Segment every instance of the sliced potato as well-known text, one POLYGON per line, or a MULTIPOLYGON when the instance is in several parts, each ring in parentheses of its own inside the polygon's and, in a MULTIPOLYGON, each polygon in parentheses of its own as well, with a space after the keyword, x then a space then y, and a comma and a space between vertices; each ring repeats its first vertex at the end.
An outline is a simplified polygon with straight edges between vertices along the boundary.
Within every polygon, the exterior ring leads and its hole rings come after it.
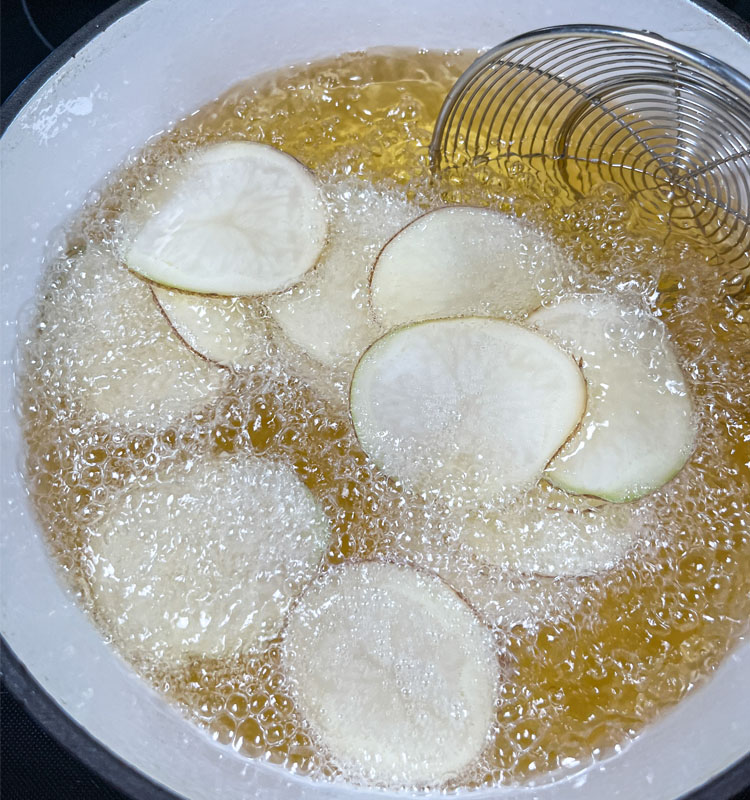
POLYGON ((316 736, 348 777, 388 786, 435 786, 469 766, 482 752, 488 742, 501 672, 493 638, 466 603, 434 573, 391 563, 364 562, 340 565, 308 588, 291 611, 282 646, 282 656, 297 705, 316 736))
MULTIPOLYGON (((531 630, 544 623, 568 619, 593 586, 602 585, 598 572, 620 562, 627 552, 642 541, 641 532, 647 522, 638 509, 606 503, 594 498, 574 497, 544 482, 514 501, 488 507, 470 503, 461 504, 446 496, 423 505, 412 501, 405 504, 408 509, 396 523, 390 552, 404 562, 433 570, 473 606, 485 623, 495 629, 501 638, 518 625, 531 630), (529 527, 528 519, 537 520, 547 513, 553 517, 572 512, 582 515, 593 532, 611 522, 610 539, 605 545, 595 544, 595 555, 589 559, 578 546, 575 539, 560 542, 549 542, 533 528, 516 534, 514 519, 529 527), (622 537, 617 536, 617 523, 623 524, 622 537), (593 516, 602 512, 607 516, 604 522, 593 516)), ((565 534, 576 537, 579 531, 564 529, 565 534)))
POLYGON ((350 406, 354 426, 363 449, 384 472, 414 491, 469 495, 482 501, 507 496, 536 483, 550 459, 577 426, 586 405, 586 387, 580 370, 573 360, 545 337, 506 321, 477 317, 423 322, 399 328, 377 341, 361 358, 352 380, 350 406))
POLYGON ((110 254, 90 249, 77 259, 65 281, 46 305, 43 340, 50 349, 50 362, 57 365, 59 374, 55 380, 84 411, 130 427, 170 424, 207 405, 218 396, 226 383, 227 375, 186 348, 156 306, 149 286, 115 261, 110 254))
POLYGON ((371 303, 376 315, 386 328, 421 319, 476 314, 500 317, 527 314, 542 303, 542 288, 558 276, 570 272, 566 258, 549 240, 512 216, 488 209, 457 206, 437 209, 418 218, 401 230, 380 252, 371 275, 371 303))
POLYGON ((657 489, 680 471, 692 451, 697 431, 687 386, 664 325, 640 307, 603 295, 584 295, 564 299, 554 306, 537 311, 529 319, 530 324, 555 336, 570 353, 582 360, 584 374, 589 386, 589 403, 579 431, 549 466, 546 475, 557 486, 574 493, 595 495, 614 502, 633 500, 657 489))
POLYGON ((193 292, 233 296, 260 295, 283 290, 295 283, 315 264, 325 243, 327 232, 326 210, 315 178, 305 167, 289 155, 269 146, 248 142, 229 142, 211 146, 194 154, 184 165, 182 172, 155 194, 156 211, 140 229, 126 255, 127 264, 132 270, 161 285, 193 292))
POLYGON ((254 650, 278 634, 291 599, 315 575, 327 544, 329 533, 327 518, 291 468, 254 457, 234 459, 207 456, 135 485, 120 495, 90 535, 87 556, 93 601, 114 637, 126 652, 144 658, 173 663, 191 657, 222 657, 254 650))
POLYGON ((273 317, 291 341, 319 362, 334 369, 352 370, 363 350, 380 335, 380 328, 371 318, 367 295, 367 282, 372 263, 383 244, 417 212, 417 207, 408 201, 402 193, 393 190, 364 186, 360 180, 337 182, 327 187, 331 208, 331 230, 330 243, 316 269, 299 286, 265 301, 273 317))
POLYGON ((215 297, 184 293, 154 285, 153 293, 163 312, 181 339, 195 352, 216 363, 236 369, 245 369, 261 364, 268 355, 269 341, 269 331, 258 302, 242 297, 215 297))
POLYGON ((587 575, 611 568, 621 559, 633 544, 638 531, 638 522, 628 506, 605 504, 593 509, 585 502, 576 502, 574 497, 554 508, 550 491, 537 487, 521 498, 500 508, 466 511, 456 522, 459 539, 484 561, 516 573, 550 577, 587 575))
POLYGON ((552 578, 544 575, 519 573, 502 568, 487 562, 466 547, 447 548, 443 548, 433 567, 437 573, 460 593, 477 611, 483 621, 499 631, 501 636, 517 627, 533 630, 546 623, 554 623, 570 619, 581 603, 592 590, 587 578, 565 576, 552 578))

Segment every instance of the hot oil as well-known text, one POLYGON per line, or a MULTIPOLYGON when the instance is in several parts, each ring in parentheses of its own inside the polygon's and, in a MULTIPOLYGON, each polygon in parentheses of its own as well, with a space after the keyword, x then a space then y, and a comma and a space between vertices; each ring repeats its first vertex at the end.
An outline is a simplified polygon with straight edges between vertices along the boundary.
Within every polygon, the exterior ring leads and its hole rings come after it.
MULTIPOLYGON (((497 630, 505 671, 491 746, 477 765, 448 788, 541 779, 552 770, 578 768, 624 744, 713 670, 744 630, 750 613, 750 419, 745 386, 750 367, 750 297, 731 287, 732 267, 719 262, 699 230, 668 228, 668 214, 644 214, 622 189, 609 183, 576 195, 566 190, 549 164, 510 159, 447 175, 437 188, 429 179, 427 152, 433 122, 446 92, 473 57, 469 54, 376 51, 331 59, 240 84, 153 143, 103 191, 70 230, 68 251, 47 278, 51 296, 80 251, 95 242, 117 250, 122 222, 161 169, 194 147, 222 140, 246 139, 275 145, 300 159, 324 178, 347 177, 395 189, 424 209, 441 201, 490 205, 524 216, 558 240, 582 265, 577 274, 562 276, 556 291, 607 290, 637 296, 666 323, 692 388, 701 432, 694 457, 674 481, 638 502, 648 520, 635 550, 611 572, 573 582, 561 591, 576 597, 568 612, 497 630)), ((58 557, 85 604, 111 637, 87 586, 86 527, 106 510, 108 494, 165 463, 211 452, 260 452, 290 462, 330 516, 333 531, 326 564, 375 556, 406 557, 428 565, 418 549, 406 545, 436 523, 431 506, 406 495, 371 466, 356 441, 344 404, 315 393, 315 384, 272 365, 248 375, 234 375, 219 401, 167 429, 122 430, 71 412, 61 387, 49 384, 41 331, 29 343, 23 404, 29 449, 28 473, 37 508, 58 557)), ((136 660, 137 668, 220 740, 245 753, 316 775, 332 776, 338 772, 306 731, 284 686, 277 641, 261 654, 226 661, 200 660, 171 669, 136 660)))

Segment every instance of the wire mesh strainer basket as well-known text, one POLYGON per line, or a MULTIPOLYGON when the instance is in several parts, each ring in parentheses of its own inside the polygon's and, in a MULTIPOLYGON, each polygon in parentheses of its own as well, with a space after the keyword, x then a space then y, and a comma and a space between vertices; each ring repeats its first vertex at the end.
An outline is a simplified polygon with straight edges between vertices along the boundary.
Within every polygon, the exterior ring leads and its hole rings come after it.
POLYGON ((721 61, 650 33, 591 25, 576 25, 542 29, 518 36, 482 55, 458 80, 442 105, 430 147, 432 171, 475 166, 511 158, 553 163, 555 176, 573 196, 583 196, 603 181, 619 184, 642 210, 659 218, 670 229, 697 229, 724 262, 743 269, 750 261, 750 80, 721 61))

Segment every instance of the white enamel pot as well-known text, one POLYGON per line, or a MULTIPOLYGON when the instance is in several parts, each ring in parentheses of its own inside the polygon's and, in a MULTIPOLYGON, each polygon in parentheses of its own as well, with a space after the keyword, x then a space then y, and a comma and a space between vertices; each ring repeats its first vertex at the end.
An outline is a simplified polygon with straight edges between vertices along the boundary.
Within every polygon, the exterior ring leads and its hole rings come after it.
MULTIPOLYGON (((561 3, 544 0, 316 0, 122 0, 52 54, 5 104, 2 149, 2 398, 0 402, 3 468, 1 534, 3 669, 7 682, 42 723, 88 764, 138 799, 182 797, 197 800, 255 798, 381 798, 385 795, 315 783, 265 763, 249 760, 214 742, 156 695, 103 641, 56 576, 30 509, 21 476, 20 435, 15 404, 16 337, 29 312, 45 258, 54 250, 59 230, 80 206, 88 191, 144 142, 245 76, 288 64, 383 44, 447 49, 489 47, 521 32, 549 25, 591 23, 646 29, 717 56, 746 74, 750 73, 750 32, 739 20, 720 17, 717 4, 684 0, 631 0, 625 4, 591 0, 561 3)), ((630 747, 589 771, 543 787, 477 792, 475 796, 552 800, 673 800, 684 795, 721 800, 750 782, 750 641, 738 645, 711 679, 649 728, 630 747)))

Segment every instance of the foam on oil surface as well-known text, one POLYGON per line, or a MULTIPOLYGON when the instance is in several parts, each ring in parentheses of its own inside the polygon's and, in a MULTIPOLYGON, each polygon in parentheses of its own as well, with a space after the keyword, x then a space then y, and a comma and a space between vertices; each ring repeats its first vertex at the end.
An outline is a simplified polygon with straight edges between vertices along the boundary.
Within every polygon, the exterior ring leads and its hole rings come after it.
MULTIPOLYGON (((431 126, 443 97, 472 55, 395 52, 346 56, 239 85, 151 145, 101 191, 69 229, 67 257, 51 265, 41 292, 38 323, 55 317, 55 326, 36 325, 26 346, 21 401, 28 446, 27 474, 37 510, 58 559, 86 607, 107 633, 109 622, 98 607, 85 557, 91 532, 127 488, 174 466, 224 453, 263 455, 291 467, 323 507, 333 532, 322 567, 354 559, 385 557, 432 568, 456 586, 490 625, 509 673, 500 688, 488 749, 471 768, 447 782, 446 789, 539 779, 558 769, 578 768, 629 739, 712 671, 746 627, 750 609, 750 418, 745 389, 750 366, 750 297, 694 234, 662 228, 615 186, 605 186, 580 199, 568 197, 541 172, 514 160, 430 185, 426 159, 431 126), (604 291, 637 297, 666 324, 693 393, 700 431, 695 453, 673 482, 628 507, 636 528, 603 571, 583 577, 529 576, 512 548, 495 564, 462 537, 469 525, 505 518, 502 505, 475 507, 448 498, 424 499, 404 492, 373 468, 358 445, 343 403, 347 358, 318 360, 287 336, 269 345, 265 364, 249 370, 225 371, 193 356, 178 369, 179 380, 213 388, 187 407, 122 420, 96 412, 86 401, 87 384, 62 376, 95 374, 110 350, 128 360, 117 316, 101 315, 78 280, 82 264, 98 251, 116 262, 132 227, 148 206, 148 190, 193 147, 225 139, 251 139, 277 145, 310 166, 329 186, 350 187, 353 208, 365 209, 371 197, 383 219, 365 221, 383 236, 395 223, 389 211, 427 210, 441 201, 488 205, 523 215, 565 247, 581 268, 556 277, 542 295, 549 302, 565 291, 604 291), (84 333, 101 348, 69 348, 84 333)), ((246 753, 321 777, 346 778, 309 731, 286 686, 277 640, 258 652, 221 658, 193 653, 187 663, 154 662, 128 647, 120 652, 218 740, 246 753)), ((517 502, 535 510, 544 505, 589 519, 600 503, 585 508, 544 486, 517 502)), ((164 323, 142 307, 143 337, 164 323)), ((318 293, 313 275, 305 298, 318 293)))

